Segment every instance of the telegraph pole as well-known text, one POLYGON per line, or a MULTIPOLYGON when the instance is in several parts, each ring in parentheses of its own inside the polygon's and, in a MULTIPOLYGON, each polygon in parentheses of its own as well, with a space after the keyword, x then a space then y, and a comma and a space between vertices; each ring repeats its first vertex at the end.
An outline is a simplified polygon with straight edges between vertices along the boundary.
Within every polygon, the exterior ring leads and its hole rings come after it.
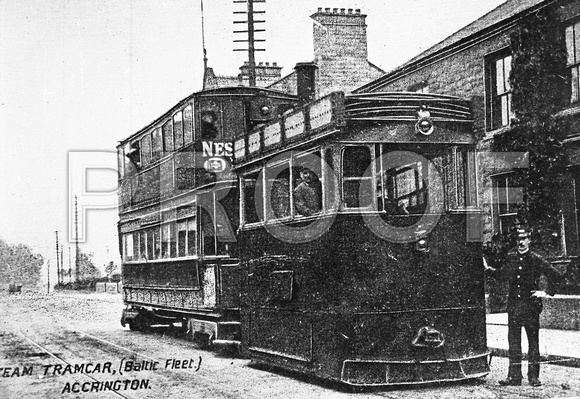
POLYGON ((68 250, 68 269, 68 277, 69 283, 72 282, 71 275, 71 249, 69 245, 68 250))
POLYGON ((59 248, 58 231, 55 231, 56 239, 56 248, 57 274, 57 281, 59 285, 61 282, 61 273, 59 265, 59 257, 60 255, 59 248))
POLYGON ((50 292, 50 260, 47 260, 47 294, 51 293, 50 292))
POLYGON ((75 281, 79 281, 79 253, 80 253, 78 237, 78 210, 77 197, 75 194, 75 281))
POLYGON ((256 87, 256 74, 255 51, 265 51, 265 49, 258 49, 254 46, 256 42, 265 42, 265 39, 255 39, 255 32, 265 32, 265 29, 256 29, 254 24, 265 23, 265 20, 254 20, 254 14, 265 14, 264 10, 258 11, 254 11, 254 3, 265 3, 265 0, 234 0, 234 4, 245 3, 247 4, 247 11, 234 11, 234 14, 246 14, 246 21, 234 21, 234 24, 247 24, 247 30, 234 31, 234 33, 247 33, 247 40, 243 39, 239 40, 234 40, 234 42, 248 42, 248 49, 234 49, 234 51, 248 51, 248 68, 249 86, 256 87))

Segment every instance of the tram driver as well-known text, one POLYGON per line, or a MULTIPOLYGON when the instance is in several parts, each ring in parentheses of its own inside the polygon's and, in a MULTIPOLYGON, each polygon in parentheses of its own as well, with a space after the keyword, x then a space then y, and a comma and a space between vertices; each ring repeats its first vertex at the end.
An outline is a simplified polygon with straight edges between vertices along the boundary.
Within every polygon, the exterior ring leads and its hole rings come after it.
POLYGON ((309 216, 317 213, 321 211, 322 195, 321 184, 318 178, 314 172, 307 168, 302 168, 300 172, 301 182, 294 190, 294 205, 296 213, 303 216, 309 216))

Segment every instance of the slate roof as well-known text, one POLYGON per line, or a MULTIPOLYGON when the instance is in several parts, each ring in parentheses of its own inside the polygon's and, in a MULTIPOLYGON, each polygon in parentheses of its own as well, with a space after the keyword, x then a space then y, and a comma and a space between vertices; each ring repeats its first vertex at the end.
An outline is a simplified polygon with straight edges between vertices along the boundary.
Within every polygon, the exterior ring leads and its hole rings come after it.
POLYGON ((508 0, 486 14, 425 51, 414 57, 398 67, 387 73, 380 78, 370 83, 359 88, 355 92, 365 91, 365 87, 375 87, 379 85, 381 81, 388 79, 388 77, 416 62, 426 58, 454 45, 491 27, 501 24, 502 21, 506 21, 529 9, 536 7, 544 3, 548 4, 556 0, 508 0))

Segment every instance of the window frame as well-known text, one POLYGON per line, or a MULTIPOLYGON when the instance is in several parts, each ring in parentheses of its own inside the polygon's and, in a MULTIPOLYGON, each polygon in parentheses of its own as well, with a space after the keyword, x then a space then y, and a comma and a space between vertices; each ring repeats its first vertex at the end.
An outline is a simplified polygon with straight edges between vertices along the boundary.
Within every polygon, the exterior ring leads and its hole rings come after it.
MULTIPOLYGON (((340 191, 341 209, 348 211, 363 211, 376 209, 376 201, 377 191, 374 183, 376 180, 376 162, 375 143, 354 143, 350 144, 346 144, 340 148, 340 185, 341 193, 340 191), (365 147, 369 150, 371 174, 370 176, 353 176, 345 177, 345 169, 344 154, 347 148, 352 148, 354 147, 365 147), (356 207, 347 206, 347 202, 345 198, 345 182, 352 181, 364 181, 369 180, 371 187, 371 203, 367 206, 354 206, 356 207)), ((360 184, 359 186, 359 192, 360 190, 360 184)))
POLYGON ((315 218, 322 214, 326 213, 329 209, 334 209, 334 203, 329 201, 328 194, 325 189, 329 178, 327 177, 328 172, 324 157, 328 148, 318 147, 298 152, 292 152, 287 156, 269 164, 264 164, 259 167, 253 168, 243 173, 239 178, 240 196, 239 214, 240 216, 240 228, 262 225, 268 223, 280 223, 309 218, 315 218), (317 176, 321 186, 320 211, 308 216, 300 215, 295 211, 294 191, 297 186, 296 182, 299 178, 298 168, 300 163, 299 160, 310 156, 315 156, 320 160, 319 171, 313 171, 317 176), (289 199, 290 215, 281 217, 275 217, 271 208, 271 201, 267 200, 266 195, 268 190, 272 188, 272 184, 268 182, 269 171, 286 163, 289 171, 289 199), (254 202, 256 202, 255 197, 255 187, 261 183, 262 192, 261 203, 258 203, 261 209, 255 208, 258 219, 257 221, 247 222, 247 211, 246 207, 247 195, 247 190, 245 182, 248 176, 258 173, 254 187, 254 202))
POLYGON ((511 186, 509 180, 516 178, 516 173, 513 171, 490 175, 492 192, 492 224, 494 233, 504 233, 509 232, 509 226, 504 226, 504 220, 515 219, 517 218, 517 205, 511 205, 509 200, 513 196, 512 191, 519 187, 512 182, 511 186), (495 183, 502 179, 505 184, 501 186, 495 183), (499 189, 505 187, 505 193, 500 193, 499 189), (500 201, 505 195, 505 203, 503 205, 500 201), (507 212, 502 212, 502 205, 506 207, 507 212))
POLYGON ((566 68, 568 72, 567 76, 569 77, 569 85, 568 87, 570 91, 568 100, 571 105, 580 103, 580 18, 575 18, 565 23, 564 30, 564 37, 567 54, 566 68), (572 39, 569 43, 569 29, 572 28, 572 39), (572 52, 569 51, 572 46, 572 52))
POLYGON ((173 137, 174 145, 174 150, 177 150, 183 147, 185 143, 184 144, 183 114, 182 110, 178 110, 171 118, 172 122, 173 137))
POLYGON ((512 88, 509 79, 512 70, 511 65, 513 58, 513 54, 508 46, 485 57, 484 80, 485 78, 485 125, 486 131, 492 131, 510 126, 514 116, 512 104, 512 88), (498 71, 497 64, 502 60, 502 68, 503 92, 497 93, 498 83, 498 71), (510 58, 509 69, 506 70, 506 59, 510 58), (506 99, 505 105, 507 109, 504 109, 503 99, 506 99), (499 107, 499 111, 495 110, 499 107))

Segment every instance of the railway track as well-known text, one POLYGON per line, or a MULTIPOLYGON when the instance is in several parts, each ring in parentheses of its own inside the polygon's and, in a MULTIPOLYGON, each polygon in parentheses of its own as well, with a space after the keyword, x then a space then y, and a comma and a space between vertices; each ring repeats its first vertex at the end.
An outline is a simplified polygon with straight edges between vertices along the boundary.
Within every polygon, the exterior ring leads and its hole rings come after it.
MULTIPOLYGON (((62 337, 31 337, 29 333, 19 330, 17 335, 35 351, 34 356, 54 359, 53 364, 41 366, 40 372, 43 377, 54 379, 68 377, 60 386, 61 394, 98 394, 128 399, 150 397, 158 397, 165 387, 180 385, 186 390, 192 388, 203 397, 212 397, 219 391, 218 397, 237 398, 241 396, 249 398, 259 398, 263 396, 252 394, 248 388, 243 388, 235 384, 224 384, 225 374, 204 369, 205 364, 203 354, 178 360, 175 353, 168 351, 169 357, 151 356, 139 350, 72 327, 67 327, 61 333, 62 337), (84 382, 72 381, 71 377, 76 380, 83 378, 84 382), (75 341, 75 346, 66 344, 75 341)), ((138 335, 139 347, 144 341, 158 337, 138 335)), ((135 334, 130 335, 135 339, 135 334)))
MULTIPOLYGON (((40 350, 59 362, 60 364, 67 366, 74 368, 75 364, 63 359, 62 357, 54 353, 37 342, 25 335, 23 331, 20 331, 20 335, 26 342, 40 350)), ((95 382, 98 386, 102 386, 105 382, 101 380, 95 378, 89 374, 83 372, 78 373, 90 381, 95 382)), ((107 392, 111 395, 125 399, 131 399, 130 397, 122 394, 114 390, 111 390, 107 392)))

